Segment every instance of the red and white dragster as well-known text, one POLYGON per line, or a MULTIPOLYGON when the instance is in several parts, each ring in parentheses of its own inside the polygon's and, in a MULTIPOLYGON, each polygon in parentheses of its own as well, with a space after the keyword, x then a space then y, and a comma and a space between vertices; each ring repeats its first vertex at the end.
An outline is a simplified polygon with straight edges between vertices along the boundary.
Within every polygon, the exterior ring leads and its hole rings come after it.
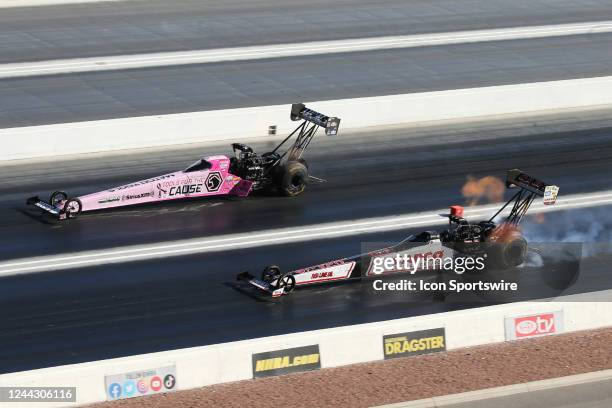
MULTIPOLYGON (((470 258, 477 263, 486 258, 486 267, 499 268, 508 268, 519 265, 524 262, 528 248, 527 242, 520 232, 518 225, 536 196, 542 196, 544 204, 555 204, 559 188, 553 185, 548 185, 516 169, 507 172, 506 187, 519 187, 518 192, 503 205, 498 212, 488 220, 475 223, 468 222, 463 216, 463 207, 452 205, 450 214, 446 215, 449 219, 449 229, 440 232, 426 231, 409 237, 396 245, 366 253, 284 273, 275 265, 266 267, 259 279, 245 271, 236 278, 275 298, 290 293, 297 286, 302 286, 378 276, 385 273, 394 273, 415 272, 429 268, 434 262, 427 262, 436 259, 447 259, 470 258), (509 215, 500 223, 493 221, 512 203, 509 215), (398 263, 393 262, 397 257, 410 260, 397 268, 398 263), (385 267, 381 269, 381 265, 392 265, 385 267)), ((484 263, 475 269, 481 270, 485 267, 484 263)))
POLYGON ((51 194, 49 203, 32 196, 27 201, 27 205, 33 205, 62 219, 73 218, 82 212, 120 207, 131 205, 187 198, 224 195, 230 195, 244 197, 257 190, 271 189, 287 196, 296 196, 302 193, 309 179, 307 162, 301 156, 311 141, 319 127, 324 127, 326 135, 337 135, 341 119, 327 116, 307 108, 302 104, 293 104, 290 116, 293 121, 302 120, 301 124, 270 152, 258 155, 248 146, 238 143, 231 144, 235 155, 231 158, 223 155, 204 157, 184 170, 162 175, 78 197, 71 197, 63 191, 57 191, 51 194), (294 142, 281 153, 281 147, 296 134, 294 142))

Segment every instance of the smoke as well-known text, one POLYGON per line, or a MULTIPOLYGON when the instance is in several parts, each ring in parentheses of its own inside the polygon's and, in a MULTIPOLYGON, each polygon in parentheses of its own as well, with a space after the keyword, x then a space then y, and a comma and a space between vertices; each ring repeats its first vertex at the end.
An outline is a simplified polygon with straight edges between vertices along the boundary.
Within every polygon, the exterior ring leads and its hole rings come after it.
POLYGON ((535 216, 527 216, 523 223, 523 233, 530 242, 569 242, 592 243, 608 243, 612 242, 612 235, 611 231, 612 223, 612 207, 595 207, 587 209, 568 211, 562 211, 548 214, 543 222, 539 223, 534 221, 535 216))
POLYGON ((526 267, 540 267, 544 266, 544 261, 540 253, 532 251, 528 251, 525 260, 521 266, 520 265, 521 268, 526 267))
POLYGON ((557 212, 546 214, 546 218, 531 216, 526 217, 522 224, 522 232, 529 243, 581 243, 583 256, 589 256, 612 251, 612 207, 607 207, 595 207, 586 209, 557 212))

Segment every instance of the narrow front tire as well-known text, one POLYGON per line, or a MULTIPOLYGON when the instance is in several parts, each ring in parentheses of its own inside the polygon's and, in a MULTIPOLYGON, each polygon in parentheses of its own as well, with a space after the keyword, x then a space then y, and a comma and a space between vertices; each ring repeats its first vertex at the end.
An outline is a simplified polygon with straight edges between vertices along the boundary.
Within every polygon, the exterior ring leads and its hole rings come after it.
POLYGON ((49 201, 49 204, 56 207, 64 201, 68 200, 68 196, 66 192, 62 191, 56 191, 51 194, 49 201))
POLYGON ((66 215, 66 218, 70 219, 74 218, 82 212, 82 204, 80 200, 76 198, 72 198, 67 201, 64 206, 63 211, 66 215))
POLYGON ((295 277, 291 274, 285 274, 278 278, 276 286, 276 289, 284 289, 284 294, 288 294, 294 290, 296 283, 295 277))
POLYGON ((271 265, 269 266, 268 266, 262 271, 261 280, 267 283, 271 283, 280 277, 281 273, 281 271, 279 267, 275 265, 271 265))

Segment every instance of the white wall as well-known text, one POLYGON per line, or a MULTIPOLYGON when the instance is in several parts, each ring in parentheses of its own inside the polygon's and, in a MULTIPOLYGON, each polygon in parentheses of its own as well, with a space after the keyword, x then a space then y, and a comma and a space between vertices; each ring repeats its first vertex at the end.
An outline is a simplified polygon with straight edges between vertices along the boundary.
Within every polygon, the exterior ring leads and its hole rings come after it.
MULTIPOLYGON (((267 136, 268 125, 277 125, 279 137, 292 130, 296 123, 289 120, 290 105, 271 106, 140 117, 16 128, 0 129, 0 139, 4 142, 0 151, 0 160, 7 160, 159 146, 227 140, 239 141, 245 139, 267 136)), ((331 116, 337 116, 342 119, 339 137, 342 137, 342 129, 467 118, 494 115, 605 105, 612 104, 612 77, 582 79, 420 93, 316 102, 307 102, 308 106, 331 116)))
MULTIPOLYGON (((447 349, 451 349, 505 341, 504 317, 563 311, 565 332, 612 326, 612 302, 577 302, 528 302, 486 307, 358 325, 335 328, 178 350, 57 367, 10 374, 0 375, 0 386, 77 386, 78 405, 106 400, 104 380, 105 375, 122 373, 176 364, 178 389, 182 390, 219 383, 252 378, 252 354, 262 352, 316 344, 320 346, 322 368, 338 366, 383 359, 382 339, 383 335, 442 327, 446 329, 447 349)), ((67 406, 63 404, 40 403, 28 405, 46 407, 67 406)))

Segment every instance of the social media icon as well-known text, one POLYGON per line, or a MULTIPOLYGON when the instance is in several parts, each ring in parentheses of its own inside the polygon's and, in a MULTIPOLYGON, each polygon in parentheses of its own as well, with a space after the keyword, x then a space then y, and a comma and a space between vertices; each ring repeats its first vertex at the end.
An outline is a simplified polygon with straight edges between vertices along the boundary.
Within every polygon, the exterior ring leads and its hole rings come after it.
POLYGON ((139 393, 143 394, 147 393, 148 389, 148 385, 147 384, 144 380, 140 380, 137 384, 137 388, 139 392, 139 393))
POLYGON ((175 377, 171 374, 167 374, 164 378, 164 385, 166 389, 171 389, 175 387, 176 381, 175 377))
POLYGON ((109 396, 113 399, 117 399, 121 397, 122 389, 120 384, 116 383, 111 383, 108 389, 108 392, 109 396))
POLYGON ((162 386, 162 381, 160 377, 158 376, 156 376, 152 378, 150 384, 151 388, 153 391, 157 391, 161 390, 162 386))
POLYGON ((136 391, 136 385, 134 381, 130 380, 127 381, 123 383, 123 395, 127 397, 130 397, 134 395, 136 391))

